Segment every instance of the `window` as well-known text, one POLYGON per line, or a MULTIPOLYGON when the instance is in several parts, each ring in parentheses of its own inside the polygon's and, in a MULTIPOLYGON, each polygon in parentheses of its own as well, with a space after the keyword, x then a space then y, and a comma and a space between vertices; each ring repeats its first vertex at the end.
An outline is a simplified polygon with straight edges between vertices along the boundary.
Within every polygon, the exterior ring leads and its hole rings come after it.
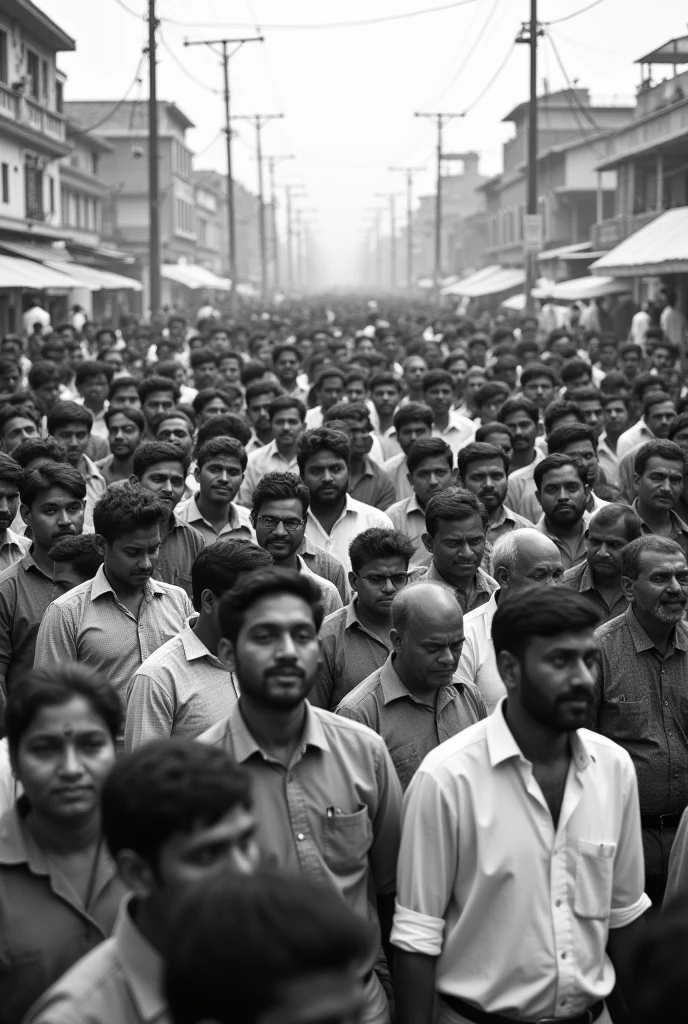
POLYGON ((99 170, 99 158, 96 152, 92 153, 91 162, 92 166, 91 167, 92 174, 97 177, 99 170))
POLYGON ((9 84, 8 77, 8 40, 7 33, 0 29, 0 83, 9 84))
POLYGON ((53 176, 48 176, 49 194, 49 209, 51 214, 55 214, 55 184, 53 176))
POLYGON ((0 167, 0 185, 2 200, 2 202, 6 204, 10 202, 9 191, 9 165, 3 162, 0 167))
POLYGON ((39 57, 33 52, 27 49, 27 72, 30 82, 30 94, 36 101, 39 97, 40 84, 39 77, 39 57))
POLYGON ((55 87, 55 108, 58 113, 63 113, 63 84, 60 82, 56 82, 55 87))
POLYGON ((41 88, 40 92, 41 96, 41 100, 45 103, 47 103, 49 94, 48 67, 48 63, 45 59, 40 61, 41 83, 41 88))
POLYGON ((25 194, 26 218, 38 220, 44 220, 43 199, 43 170, 39 166, 35 157, 27 157, 25 164, 25 194))

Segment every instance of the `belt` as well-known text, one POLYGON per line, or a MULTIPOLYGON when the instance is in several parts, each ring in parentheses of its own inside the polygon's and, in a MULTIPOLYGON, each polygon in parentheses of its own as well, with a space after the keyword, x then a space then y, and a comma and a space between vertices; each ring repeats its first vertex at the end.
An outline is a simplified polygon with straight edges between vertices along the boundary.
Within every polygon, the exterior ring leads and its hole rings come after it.
POLYGON ((643 828, 652 829, 659 829, 661 830, 677 826, 681 817, 681 812, 670 812, 670 813, 659 815, 641 815, 641 824, 643 828))
MULTIPOLYGON (((490 1013, 481 1010, 459 998, 440 993, 441 997, 451 1009, 476 1024, 519 1024, 515 1019, 498 1014, 490 1013)), ((604 1003, 601 999, 583 1012, 573 1017, 559 1018, 545 1017, 537 1020, 532 1024, 593 1024, 600 1016, 604 1008, 604 1003)))

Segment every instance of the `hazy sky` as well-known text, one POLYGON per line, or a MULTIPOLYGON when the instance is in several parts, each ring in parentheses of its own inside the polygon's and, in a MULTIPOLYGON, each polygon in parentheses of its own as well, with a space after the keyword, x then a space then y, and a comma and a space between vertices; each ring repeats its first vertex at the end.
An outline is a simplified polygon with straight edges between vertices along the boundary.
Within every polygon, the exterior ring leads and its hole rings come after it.
MULTIPOLYGON (((355 274, 359 250, 371 217, 369 209, 385 203, 377 192, 403 191, 403 175, 388 172, 391 165, 426 166, 415 182, 419 194, 433 191, 435 131, 432 122, 414 117, 414 111, 469 112, 446 127, 445 151, 479 150, 482 170, 491 175, 501 170, 501 146, 512 130, 501 118, 528 95, 528 46, 515 46, 494 84, 473 108, 473 103, 505 59, 523 20, 529 17, 529 0, 465 0, 439 11, 375 24, 325 29, 280 27, 363 21, 448 5, 448 0, 156 0, 161 26, 158 98, 174 101, 198 127, 188 133, 189 146, 199 154, 194 166, 225 171, 221 63, 207 47, 183 47, 184 40, 252 35, 260 24, 266 43, 245 45, 230 62, 233 113, 285 113, 284 119, 270 123, 263 132, 264 154, 294 154, 278 168, 278 181, 302 181, 309 191, 301 205, 314 209, 322 261, 330 281, 345 283, 355 274)), ((569 78, 590 89, 594 98, 630 100, 641 74, 633 61, 670 38, 686 33, 686 4, 680 0, 605 0, 589 11, 554 25, 593 0, 538 0, 539 21, 552 24, 539 49, 539 79, 555 91, 567 85, 554 46, 569 78)), ((115 0, 36 0, 37 4, 77 41, 76 53, 59 54, 58 64, 68 77, 65 93, 67 99, 120 99, 132 83, 146 37, 145 0, 121 0, 134 14, 129 13, 115 0)), ((240 121, 233 152, 236 177, 255 192, 256 171, 253 128, 240 121)), ((147 98, 146 64, 140 82, 130 91, 129 98, 147 98)), ((399 200, 400 219, 406 201, 399 200)))

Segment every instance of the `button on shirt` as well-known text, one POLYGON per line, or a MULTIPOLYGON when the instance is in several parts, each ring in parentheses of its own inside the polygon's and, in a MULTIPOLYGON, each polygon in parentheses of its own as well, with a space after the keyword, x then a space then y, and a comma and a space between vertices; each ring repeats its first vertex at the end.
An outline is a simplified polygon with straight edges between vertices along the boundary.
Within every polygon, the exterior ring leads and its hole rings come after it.
POLYGON ((228 522, 218 532, 214 526, 207 521, 199 511, 195 496, 182 501, 175 507, 174 512, 177 518, 190 525, 201 534, 208 546, 219 540, 238 539, 255 540, 255 532, 250 522, 250 512, 242 506, 230 502, 228 522))
POLYGON ((422 536, 426 531, 425 513, 418 501, 417 497, 414 492, 411 497, 403 499, 390 506, 387 510, 387 514, 392 521, 394 529, 407 535, 415 545, 416 549, 411 560, 413 565, 421 564, 427 560, 428 552, 422 540, 422 536))
POLYGON ((337 714, 367 726, 381 735, 390 754, 403 788, 407 787, 425 756, 438 745, 488 715, 485 704, 477 688, 470 683, 442 686, 437 693, 435 707, 423 702, 410 693, 395 670, 394 655, 390 654, 384 665, 364 680, 345 697, 336 709, 337 714))
POLYGON ((129 683, 145 659, 180 631, 193 611, 189 598, 181 588, 151 579, 146 582, 142 601, 137 618, 119 601, 101 566, 93 579, 74 588, 52 603, 46 612, 40 627, 36 644, 35 667, 51 667, 64 661, 78 661, 102 672, 115 688, 124 704, 129 683))
POLYGON ((561 580, 562 584, 577 592, 585 594, 594 604, 601 616, 600 625, 624 613, 628 607, 629 602, 620 589, 615 593, 611 605, 608 605, 606 600, 595 587, 592 572, 586 560, 567 570, 561 580))
POLYGON ((459 414, 454 410, 450 410, 448 424, 444 431, 433 425, 432 436, 441 438, 448 444, 456 458, 458 451, 473 440, 476 430, 476 423, 472 420, 459 414))
POLYGON ((270 472, 290 472, 299 475, 298 463, 295 455, 290 459, 284 458, 278 450, 276 441, 272 440, 269 444, 250 452, 242 483, 236 498, 237 503, 251 509, 253 492, 263 476, 270 472))
POLYGON ((408 468, 406 455, 402 452, 385 461, 383 467, 390 477, 395 489, 395 499, 397 502, 414 495, 414 490, 408 478, 408 468))
POLYGON ((23 674, 33 668, 37 637, 42 618, 51 602, 66 592, 65 588, 57 584, 37 566, 29 550, 20 561, 16 562, 0 575, 0 674, 4 675, 8 692, 23 674))
POLYGON ((133 750, 153 740, 175 737, 194 738, 227 716, 237 701, 238 691, 233 676, 199 639, 192 628, 197 616, 179 634, 166 642, 143 662, 131 681, 127 692, 125 750, 133 750))
POLYGON ((537 499, 535 482, 533 477, 534 467, 546 456, 535 446, 533 462, 522 468, 515 471, 509 475, 506 500, 509 507, 528 521, 531 526, 536 523, 542 514, 542 509, 537 499))
POLYGON ((543 514, 536 524, 534 528, 549 538, 556 545, 560 552, 562 565, 567 570, 587 559, 587 528, 592 515, 585 510, 579 525, 579 532, 572 542, 565 542, 549 530, 543 514))
POLYGON ((153 578, 183 588, 188 596, 192 597, 191 569, 195 558, 206 545, 205 540, 198 530, 173 515, 171 525, 161 544, 158 561, 153 578))
POLYGON ((464 642, 455 679, 465 684, 474 684, 480 692, 490 715, 507 691, 498 671, 495 652, 491 634, 493 619, 497 609, 497 592, 494 592, 487 603, 467 613, 464 617, 464 642))
POLYGON ((349 545, 358 534, 372 527, 392 529, 392 522, 386 513, 380 511, 353 498, 347 494, 344 509, 328 534, 309 508, 305 536, 311 542, 337 558, 342 564, 347 574, 351 569, 349 554, 349 545))
POLYGON ((100 850, 90 907, 85 908, 67 879, 37 844, 26 825, 21 807, 15 804, 0 820, 0 989, 0 1024, 18 1024, 38 997, 78 960, 110 935, 125 889, 104 846, 100 850))
POLYGON ((304 727, 300 743, 288 768, 263 751, 248 729, 238 704, 226 720, 201 736, 201 741, 219 746, 251 773, 253 803, 258 826, 258 842, 268 865, 283 871, 300 873, 318 882, 334 886, 352 910, 376 926, 364 970, 373 968, 380 945, 380 931, 376 911, 369 901, 373 893, 385 895, 395 893, 401 799, 401 789, 383 740, 365 727, 306 704, 304 727))
POLYGON ((349 604, 324 620, 319 635, 322 651, 322 658, 315 686, 309 697, 313 705, 332 711, 350 691, 384 664, 391 650, 391 642, 388 638, 384 641, 364 627, 359 618, 356 609, 357 600, 354 596, 349 604))
POLYGON ((34 1005, 22 1024, 167 1024, 169 1018, 163 993, 164 965, 162 957, 144 937, 134 923, 130 913, 131 899, 125 897, 120 906, 112 937, 105 940, 68 970, 34 1005))
POLYGON ((526 1020, 576 1016, 612 991, 615 974, 606 949, 609 928, 625 927, 643 914, 651 903, 643 891, 643 860, 636 781, 631 761, 626 752, 604 738, 586 730, 570 733, 571 759, 557 829, 530 763, 523 755, 505 721, 503 701, 492 715, 449 740, 428 755, 412 781, 404 802, 397 903, 391 941, 402 950, 437 957, 437 991, 459 998, 486 1012, 526 1020))
POLYGON ((686 687, 688 676, 688 626, 684 620, 676 625, 672 642, 664 657, 654 646, 629 607, 625 613, 598 628, 595 634, 601 651, 601 664, 592 719, 596 730, 625 748, 632 757, 638 780, 641 812, 645 815, 656 815, 683 811, 688 801, 688 691, 686 687))
MULTIPOLYGON (((671 531, 669 535, 669 539, 674 540, 682 549, 684 554, 688 555, 688 526, 673 510, 669 510, 669 515, 671 531)), ((636 498, 631 507, 640 520, 642 533, 645 535, 653 535, 654 531, 651 528, 645 521, 639 511, 638 504, 638 499, 636 498)))
POLYGON ((8 528, 5 531, 3 540, 0 543, 0 574, 23 557, 29 550, 31 546, 31 540, 24 536, 18 534, 8 528))

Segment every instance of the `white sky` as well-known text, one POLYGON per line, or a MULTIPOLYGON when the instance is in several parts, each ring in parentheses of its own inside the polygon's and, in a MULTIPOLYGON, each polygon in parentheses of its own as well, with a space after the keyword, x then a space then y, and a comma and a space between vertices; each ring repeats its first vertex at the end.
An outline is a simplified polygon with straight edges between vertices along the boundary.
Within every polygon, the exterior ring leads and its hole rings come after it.
MULTIPOLYGON (((325 274, 331 283, 346 284, 356 276, 359 252, 371 217, 370 208, 386 204, 375 193, 404 190, 404 178, 387 170, 394 165, 426 166, 416 179, 417 193, 433 192, 435 131, 432 122, 414 117, 414 111, 462 111, 472 103, 498 68, 529 11, 529 0, 472 0, 446 10, 374 25, 323 30, 269 28, 273 25, 366 20, 439 6, 451 0, 193 0, 156 0, 165 45, 197 81, 190 80, 163 45, 159 49, 158 97, 175 102, 198 127, 187 133, 190 147, 201 154, 194 166, 225 171, 221 64, 206 47, 184 48, 184 40, 252 35, 260 23, 266 43, 245 45, 230 63, 233 113, 285 113, 285 119, 270 123, 263 132, 264 154, 294 154, 278 168, 278 181, 302 181, 309 192, 300 204, 312 210, 325 274)), ((550 29, 568 77, 589 88, 594 98, 630 100, 641 73, 633 61, 670 38, 686 33, 687 10, 683 0, 605 0, 595 8, 550 29)), ((67 76, 66 99, 120 99, 131 84, 146 37, 145 0, 122 0, 138 17, 126 12, 115 0, 36 0, 37 4, 77 41, 77 52, 60 54, 57 62, 67 76)), ((500 119, 528 95, 528 46, 516 46, 493 86, 468 115, 451 123, 445 131, 445 151, 479 150, 482 172, 493 175, 501 169, 501 145, 512 129, 500 119)), ((257 190, 253 129, 240 121, 233 151, 234 175, 253 191, 257 190)), ((550 42, 543 38, 539 52, 539 82, 546 78, 552 92, 567 85, 550 42)), ((592 0, 539 0, 538 13, 541 23, 562 18, 586 6, 592 0)), ((146 64, 142 83, 132 90, 129 98, 147 98, 146 64)))

